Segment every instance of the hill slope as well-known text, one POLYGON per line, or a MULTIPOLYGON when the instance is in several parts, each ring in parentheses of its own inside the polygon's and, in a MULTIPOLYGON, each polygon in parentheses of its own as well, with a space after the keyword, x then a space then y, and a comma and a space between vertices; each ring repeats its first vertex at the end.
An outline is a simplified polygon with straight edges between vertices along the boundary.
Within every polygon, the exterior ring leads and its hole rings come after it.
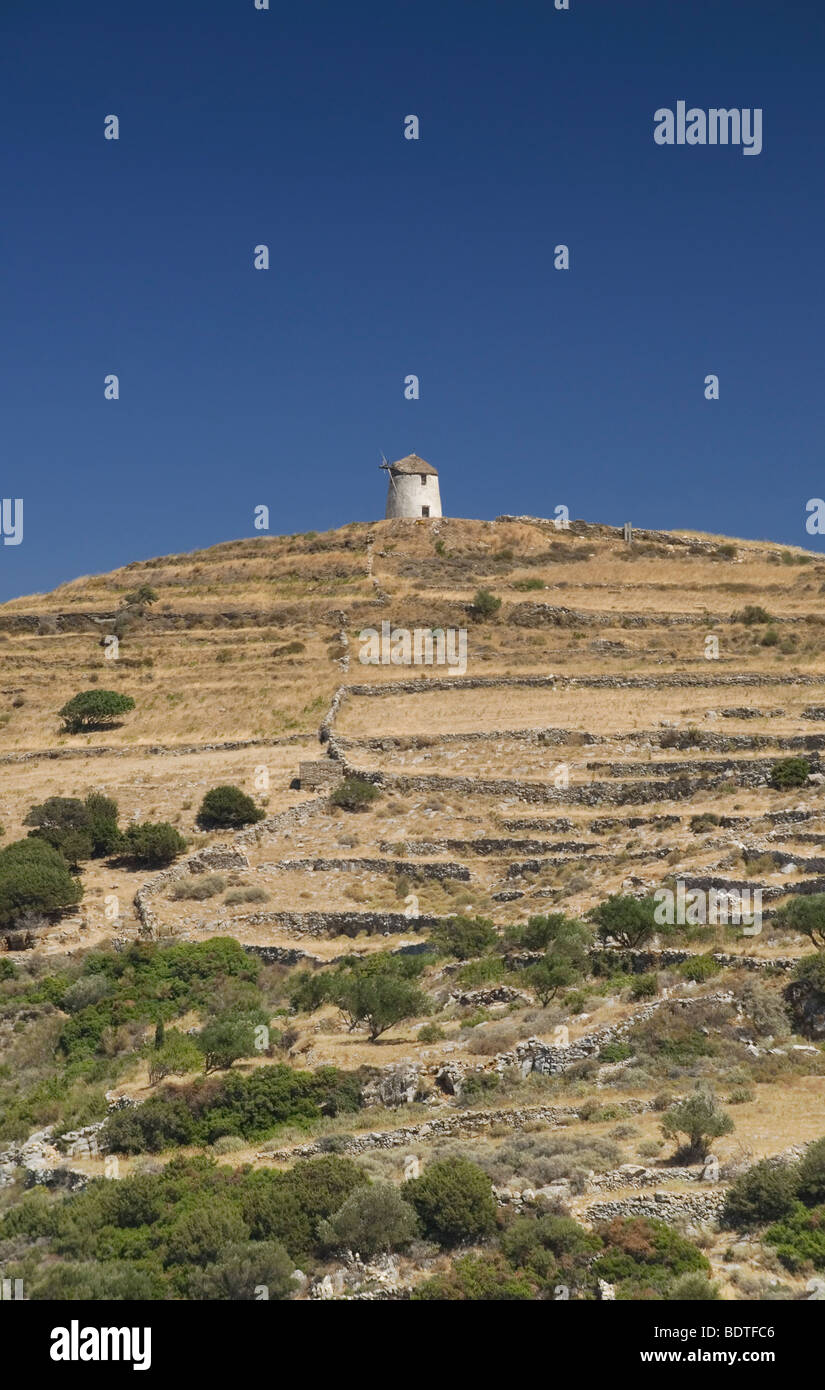
MULTIPOLYGON (((37 933, 31 959, 79 960, 86 947, 235 937, 267 976, 270 1003, 285 1012, 295 968, 425 947, 450 916, 482 917, 495 924, 494 945, 428 966, 424 979, 434 1020, 406 1019, 372 1042, 330 1005, 297 1008, 283 1051, 291 1068, 336 1067, 370 1077, 364 1114, 316 1124, 307 1148, 290 1147, 281 1128, 267 1150, 238 1138, 231 1161, 279 1166, 332 1140, 349 1152, 372 1155, 373 1172, 399 1181, 402 1148, 433 1158, 454 1138, 491 1171, 534 1187, 539 1172, 565 1174, 567 1208, 585 1220, 646 1209, 655 1195, 673 1220, 711 1221, 735 1167, 821 1136, 824 1062, 815 1019, 803 1038, 782 1003, 790 970, 812 944, 770 916, 782 904, 825 889, 821 719, 825 716, 824 558, 765 544, 642 531, 629 546, 614 528, 508 518, 356 524, 325 535, 249 540, 138 564, 0 607, 4 676, 0 725, 4 843, 20 838, 32 803, 100 791, 118 800, 122 820, 171 820, 190 846, 174 867, 154 877, 114 858, 84 862, 81 907, 37 933), (658 950, 595 955, 581 989, 538 997, 520 941, 528 919, 558 911, 580 919, 615 893, 643 898, 676 881, 733 895, 760 888, 767 914, 760 933, 723 923, 682 928, 658 950), (688 1091, 699 1079, 736 1099, 736 1133, 718 1141, 723 1183, 697 1196, 698 1171, 662 1166, 658 1094, 688 1091), (363 663, 363 631, 466 629, 466 667, 363 663), (133 696, 136 708, 117 727, 80 734, 61 733, 57 710, 75 692, 97 686, 133 696), (239 834, 199 831, 195 818, 205 791, 232 782, 258 800, 266 819, 239 834), (362 811, 336 805, 329 795, 347 776, 374 783, 378 796, 362 811), (771 784, 776 763, 804 757, 799 783, 782 791, 771 784), (529 1145, 532 1129, 558 1146, 544 1161, 529 1145), (479 590, 501 601, 485 616, 479 590)), ((143 1101, 156 1090, 138 1050, 118 1081, 116 1094, 143 1101)), ((726 1238, 710 1226, 706 1235, 721 1279, 726 1238)), ((767 1277, 757 1249, 747 1277, 767 1277)), ((94 1175, 103 1161, 92 1155, 79 1166, 94 1175)), ((266 1059, 239 1064, 249 1074, 266 1059)))

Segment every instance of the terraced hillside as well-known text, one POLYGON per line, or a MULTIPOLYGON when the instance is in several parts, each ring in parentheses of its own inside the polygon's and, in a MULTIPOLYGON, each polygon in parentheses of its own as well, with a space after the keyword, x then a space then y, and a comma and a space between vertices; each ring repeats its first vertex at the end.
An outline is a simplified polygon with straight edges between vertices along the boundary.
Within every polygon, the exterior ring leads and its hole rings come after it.
MULTIPOLYGON (((2 847, 25 837, 32 805, 100 793, 117 801, 121 824, 169 821, 187 841, 170 865, 153 871, 123 852, 87 856, 75 869, 85 891, 76 907, 8 923, 0 1034, 9 1070, 0 1090, 0 1141, 9 1140, 2 1198, 14 1210, 28 1183, 52 1190, 106 1175, 128 1177, 181 1150, 272 1175, 336 1152, 402 1193, 415 1174, 466 1157, 492 1182, 497 1227, 465 1231, 459 1244, 494 1289, 512 1277, 530 1297, 669 1297, 693 1257, 646 1276, 617 1263, 628 1218, 662 1218, 698 1252, 695 1267, 723 1298, 805 1297, 824 1260, 799 1233, 772 1235, 763 1211, 733 1222, 725 1201, 759 1161, 788 1176, 825 1135, 825 980, 815 916, 825 889, 825 618, 825 557, 709 536, 637 532, 631 544, 608 526, 503 518, 361 523, 324 535, 253 539, 142 563, 0 606, 2 847), (272 1113, 267 1123, 204 1126, 208 1107, 193 1059, 157 1075, 158 1021, 197 1038, 213 1017, 250 1019, 255 1011, 266 1041, 211 1069, 262 1088, 261 1074, 357 1079, 358 1098, 272 1113), (466 666, 363 662, 366 629, 466 632, 466 666), (517 1248, 512 1222, 546 1213, 581 1222, 581 1260, 551 1249, 552 1278, 517 1248), (239 943, 202 996, 188 988, 139 997, 144 958, 217 960, 227 937, 239 943), (722 894, 729 920, 621 924, 621 903, 645 912, 658 888, 722 894), (136 708, 106 729, 63 733, 57 711, 76 692, 100 688, 132 696, 136 708), (662 1132, 662 1120, 696 1091, 733 1121, 691 1148, 662 1132), (198 827, 203 794, 221 783, 240 787, 264 817, 238 830, 198 827), (350 1000, 386 967, 407 1003, 388 1013, 350 1000), (198 1116, 173 1132, 164 1117, 173 1100, 198 1116), (88 985, 91 976, 122 980, 124 961, 131 992, 88 985), (761 925, 736 914, 760 890, 761 925), (48 1126, 26 1151, 29 1131, 48 1126)), ((289 1291, 296 1297, 472 1297, 466 1267, 417 1206, 421 1229, 360 1261, 345 1240, 285 1248, 308 1274, 289 1291)), ((0 1259, 21 1258, 37 1288, 40 1266, 33 1252, 1 1244, 0 1259)), ((769 1213, 817 1226, 816 1201, 769 1213)), ((216 1296, 162 1280, 150 1296, 216 1296)))

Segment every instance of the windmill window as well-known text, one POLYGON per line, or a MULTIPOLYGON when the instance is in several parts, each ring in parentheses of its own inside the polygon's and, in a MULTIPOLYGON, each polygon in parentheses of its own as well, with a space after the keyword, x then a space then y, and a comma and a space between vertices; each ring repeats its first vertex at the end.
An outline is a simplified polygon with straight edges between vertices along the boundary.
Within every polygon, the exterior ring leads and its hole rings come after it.
POLYGON ((420 479, 422 486, 426 486, 426 475, 420 475, 420 479))
POLYGON ((422 506, 422 517, 429 517, 430 514, 430 510, 429 506, 422 506))

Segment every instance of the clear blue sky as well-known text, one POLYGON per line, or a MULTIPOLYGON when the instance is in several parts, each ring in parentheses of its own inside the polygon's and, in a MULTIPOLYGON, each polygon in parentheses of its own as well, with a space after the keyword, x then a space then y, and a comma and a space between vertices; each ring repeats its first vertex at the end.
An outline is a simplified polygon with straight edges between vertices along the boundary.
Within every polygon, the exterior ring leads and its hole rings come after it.
POLYGON ((438 466, 447 515, 548 514, 560 502, 585 519, 706 530, 820 546, 804 532, 806 499, 825 494, 823 319, 825 4, 820 0, 576 0, 562 13, 548 0, 307 0, 256 11, 252 0, 2 0, 0 26, 1 497, 24 497, 24 544, 0 547, 0 597, 7 598, 139 559, 251 534, 254 505, 269 504, 273 533, 317 529, 383 516, 385 481, 377 463, 415 450, 438 466), (763 153, 746 158, 740 148, 656 146, 652 113, 683 99, 695 107, 763 108, 763 153), (555 244, 570 244, 571 271, 553 270, 555 244), (271 246, 271 270, 252 269, 253 246, 271 246), (103 400, 106 374, 119 374, 121 400, 103 400), (420 116, 421 140, 403 139, 403 117, 420 116), (720 401, 704 400, 706 374, 720 375, 720 401), (120 141, 103 140, 106 115, 120 116, 120 141), (404 400, 406 374, 420 376, 421 400, 404 400))

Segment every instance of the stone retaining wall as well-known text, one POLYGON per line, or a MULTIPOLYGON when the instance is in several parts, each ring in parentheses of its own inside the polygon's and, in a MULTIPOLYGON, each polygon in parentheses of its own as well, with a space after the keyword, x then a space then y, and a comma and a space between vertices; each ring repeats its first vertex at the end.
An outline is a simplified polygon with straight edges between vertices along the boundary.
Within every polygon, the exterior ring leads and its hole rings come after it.
MULTIPOLYGON (((418 1143, 445 1138, 476 1135, 490 1129, 491 1125, 500 1124, 516 1130, 536 1121, 551 1126, 563 1125, 583 1117, 582 1111, 576 1107, 538 1106, 521 1109, 502 1109, 456 1113, 387 1131, 376 1131, 354 1136, 336 1136, 335 1147, 337 1152, 357 1154, 376 1149, 406 1148, 418 1143)), ((256 1157, 278 1162, 317 1155, 329 1151, 329 1144, 321 1140, 297 1146, 261 1152, 256 1157)), ((622 1112, 628 1115, 645 1113, 653 1108, 651 1102, 629 1099, 622 1102, 622 1112)))
POLYGON ((411 862, 399 859, 343 858, 318 858, 313 859, 282 860, 275 863, 263 863, 257 866, 257 872, 286 872, 293 871, 316 872, 356 872, 406 875, 443 881, 447 880, 470 881, 471 871, 465 866, 454 862, 430 863, 411 862))
POLYGON ((659 1219, 669 1224, 687 1220, 705 1222, 717 1222, 725 1203, 726 1193, 722 1191, 695 1193, 658 1192, 648 1195, 640 1195, 617 1200, 593 1203, 587 1208, 586 1218, 589 1223, 608 1222, 617 1218, 644 1217, 659 1219))
POLYGON ((210 846, 160 872, 142 884, 134 896, 133 902, 143 935, 151 938, 156 936, 161 924, 149 901, 173 882, 188 875, 216 867, 216 860, 224 856, 236 856, 243 847, 258 843, 267 835, 302 824, 329 807, 326 798, 320 798, 290 808, 236 833, 231 844, 210 846))

